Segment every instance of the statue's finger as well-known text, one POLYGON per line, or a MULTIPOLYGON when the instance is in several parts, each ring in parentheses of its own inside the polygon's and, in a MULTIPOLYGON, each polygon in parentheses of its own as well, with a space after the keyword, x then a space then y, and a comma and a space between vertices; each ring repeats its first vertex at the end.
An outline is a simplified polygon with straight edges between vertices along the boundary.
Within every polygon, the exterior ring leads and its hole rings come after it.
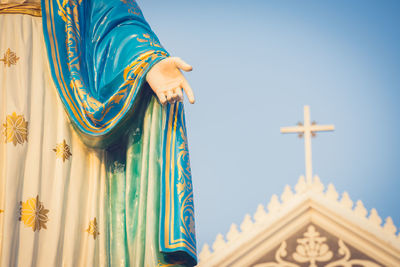
POLYGON ((182 85, 182 87, 186 94, 190 103, 192 104, 196 103, 195 102, 194 94, 189 84, 186 80, 184 80, 181 85, 182 85))
POLYGON ((168 100, 168 102, 171 104, 175 104, 173 103, 177 102, 178 97, 173 91, 171 95, 171 96, 168 100))
POLYGON ((172 90, 167 90, 166 93, 166 97, 168 102, 171 102, 172 101, 174 96, 172 90))
POLYGON ((164 105, 166 102, 166 97, 164 93, 157 93, 157 96, 161 104, 164 105))
POLYGON ((181 88, 179 87, 177 88, 175 88, 174 92, 176 95, 176 101, 179 102, 183 101, 183 93, 181 88))
POLYGON ((173 102, 175 103, 175 102, 179 101, 179 96, 178 95, 174 93, 172 99, 173 102))
POLYGON ((174 59, 173 57, 176 66, 180 69, 181 69, 187 72, 193 70, 193 67, 192 66, 188 64, 180 58, 179 57, 175 57, 174 59))

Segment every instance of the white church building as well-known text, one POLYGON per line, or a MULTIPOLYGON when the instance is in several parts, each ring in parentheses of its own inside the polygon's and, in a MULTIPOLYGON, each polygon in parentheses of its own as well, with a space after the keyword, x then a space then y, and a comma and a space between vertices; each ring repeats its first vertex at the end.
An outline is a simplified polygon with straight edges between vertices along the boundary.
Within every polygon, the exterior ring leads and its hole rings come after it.
POLYGON ((244 267, 248 266, 257 267, 317 267, 321 266, 332 267, 374 267, 379 266, 400 267, 400 235, 390 216, 383 221, 375 209, 367 210, 361 200, 354 202, 346 191, 340 195, 331 183, 326 188, 321 182, 318 176, 312 176, 311 149, 311 138, 317 131, 330 131, 334 129, 333 125, 321 126, 310 123, 309 109, 307 105, 304 109, 304 123, 294 127, 286 127, 281 129, 281 133, 298 133, 305 138, 306 164, 306 175, 300 177, 294 189, 287 185, 280 197, 274 194, 266 208, 260 204, 252 217, 248 213, 239 227, 233 223, 226 236, 219 234, 211 247, 205 243, 199 255, 199 267, 216 267, 231 266, 244 267))

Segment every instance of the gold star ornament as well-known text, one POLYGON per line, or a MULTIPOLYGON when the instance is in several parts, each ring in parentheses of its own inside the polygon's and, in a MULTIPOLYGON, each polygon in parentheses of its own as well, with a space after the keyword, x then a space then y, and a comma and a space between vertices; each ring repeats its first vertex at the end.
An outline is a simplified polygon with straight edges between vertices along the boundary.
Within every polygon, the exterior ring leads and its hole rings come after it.
POLYGON ((5 66, 11 67, 9 66, 13 65, 17 65, 16 64, 19 59, 19 57, 17 57, 16 53, 11 51, 9 47, 6 52, 5 52, 3 57, 0 61, 3 61, 5 66))
POLYGON ((56 156, 57 158, 61 158, 63 161, 64 162, 69 159, 72 155, 71 151, 70 150, 70 146, 66 143, 65 138, 62 143, 57 144, 55 149, 52 150, 55 152, 56 152, 56 156))
POLYGON ((37 198, 31 198, 29 199, 25 202, 20 201, 20 215, 19 220, 24 223, 26 227, 31 227, 34 232, 36 231, 40 231, 42 228, 47 229, 46 224, 48 220, 48 214, 49 210, 44 208, 44 207, 43 203, 39 201, 39 196, 35 197, 37 198))
POLYGON ((89 225, 87 230, 86 228, 86 232, 93 236, 94 239, 96 239, 96 237, 100 234, 98 230, 98 226, 97 222, 96 217, 94 219, 89 222, 89 225))
POLYGON ((15 146, 18 144, 24 144, 22 143, 29 141, 27 140, 28 134, 28 123, 25 119, 23 115, 18 115, 14 112, 6 117, 6 121, 3 125, 4 129, 3 133, 5 137, 5 142, 7 143, 12 142, 15 146))

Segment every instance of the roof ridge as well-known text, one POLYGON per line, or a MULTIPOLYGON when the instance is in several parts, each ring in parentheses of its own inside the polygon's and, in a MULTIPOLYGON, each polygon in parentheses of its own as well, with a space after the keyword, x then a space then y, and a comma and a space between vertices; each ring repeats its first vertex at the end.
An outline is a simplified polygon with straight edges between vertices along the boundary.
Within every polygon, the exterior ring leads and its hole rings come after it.
POLYGON ((374 207, 368 212, 361 200, 357 200, 355 205, 346 191, 342 193, 341 199, 333 184, 331 182, 326 189, 317 174, 310 185, 306 183, 304 176, 300 176, 298 181, 294 188, 294 193, 290 186, 286 185, 283 192, 279 198, 276 194, 272 195, 268 204, 266 205, 267 211, 263 205, 259 204, 256 211, 253 216, 246 214, 239 228, 235 223, 232 224, 225 238, 222 234, 218 234, 212 245, 212 251, 208 243, 204 244, 199 256, 199 261, 201 262, 206 260, 216 253, 234 246, 244 240, 250 235, 263 227, 272 224, 279 217, 301 200, 309 198, 320 198, 324 202, 341 209, 355 219, 363 221, 363 225, 372 230, 371 232, 379 238, 390 240, 390 243, 394 245, 400 249, 400 232, 396 234, 399 229, 396 228, 391 217, 387 217, 382 225, 382 219, 374 207))

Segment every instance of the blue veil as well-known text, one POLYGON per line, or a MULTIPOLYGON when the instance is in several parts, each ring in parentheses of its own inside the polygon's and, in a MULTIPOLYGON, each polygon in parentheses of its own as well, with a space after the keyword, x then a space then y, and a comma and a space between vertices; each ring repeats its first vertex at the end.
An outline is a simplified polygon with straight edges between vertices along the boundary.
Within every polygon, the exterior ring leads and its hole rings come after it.
MULTIPOLYGON (((146 114, 158 109, 160 113, 156 130, 160 149, 155 155, 159 164, 159 215, 158 230, 159 252, 178 260, 192 265, 197 262, 194 223, 193 195, 183 106, 182 102, 161 107, 145 81, 146 74, 153 65, 169 56, 144 18, 136 2, 132 0, 42 0, 43 28, 52 77, 67 114, 76 131, 87 146, 104 149, 119 145, 129 146, 129 143, 121 143, 125 136, 132 133, 132 125, 138 125, 146 114)), ((122 159, 127 165, 129 160, 133 162, 143 153, 139 151, 135 157, 130 158, 126 156, 122 159)), ((127 210, 121 210, 126 217, 131 216, 127 210)), ((127 167, 124 176, 132 176, 127 167)), ((109 194, 120 194, 115 189, 109 194)), ((110 148, 109 153, 119 154, 110 148)), ((140 131, 145 131, 144 127, 139 127, 140 131)), ((135 144, 142 142, 136 139, 135 144)), ((116 212, 111 209, 110 213, 116 212)))

